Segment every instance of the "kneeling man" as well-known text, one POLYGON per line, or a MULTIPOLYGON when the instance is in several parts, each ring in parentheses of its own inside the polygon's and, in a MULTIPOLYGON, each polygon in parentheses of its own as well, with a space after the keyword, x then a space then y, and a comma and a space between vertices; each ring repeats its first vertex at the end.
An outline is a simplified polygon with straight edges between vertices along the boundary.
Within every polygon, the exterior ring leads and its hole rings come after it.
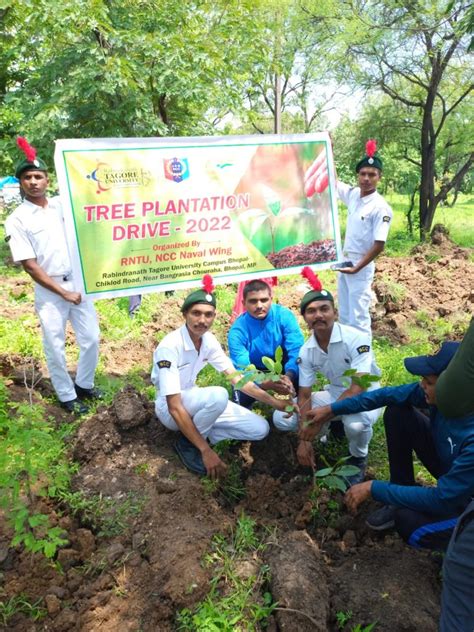
MULTIPOLYGON (((168 429, 182 432, 175 443, 175 450, 185 466, 195 473, 216 478, 225 475, 226 466, 211 446, 225 439, 248 440, 261 440, 269 433, 269 426, 264 418, 230 401, 227 390, 220 386, 196 387, 196 378, 203 367, 209 363, 218 371, 233 377, 232 382, 236 383, 241 377, 235 375, 234 367, 214 335, 209 332, 216 314, 216 301, 210 275, 205 275, 202 289, 193 292, 187 296, 181 308, 185 321, 183 326, 165 336, 154 352, 153 367, 151 379, 157 388, 155 407, 157 417, 168 429)), ((251 382, 241 388, 245 393, 283 412, 287 402, 276 399, 251 382)))

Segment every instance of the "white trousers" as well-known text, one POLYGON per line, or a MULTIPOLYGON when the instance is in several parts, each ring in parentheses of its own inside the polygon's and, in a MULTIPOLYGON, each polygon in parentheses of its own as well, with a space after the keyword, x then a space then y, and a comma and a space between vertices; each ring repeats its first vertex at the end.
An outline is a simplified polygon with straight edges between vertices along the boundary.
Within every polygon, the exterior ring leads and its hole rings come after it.
MULTIPOLYGON (((372 427, 381 412, 381 408, 376 410, 341 416, 346 436, 348 440, 350 454, 355 457, 365 457, 368 453, 368 447, 373 434, 372 427)), ((288 418, 283 417, 286 414, 276 410, 273 415, 273 423, 280 431, 295 431, 298 427, 298 422, 296 414, 288 418)), ((336 400, 328 391, 321 391, 311 393, 311 408, 329 405, 336 400)), ((328 430, 330 422, 324 424, 318 436, 322 436, 326 434, 328 430)))
MULTIPOLYGON (((221 386, 201 387, 196 386, 191 389, 183 390, 180 395, 184 407, 191 417, 199 433, 213 445, 224 439, 249 440, 261 440, 269 433, 269 426, 266 420, 261 416, 230 401, 227 390, 221 386)), ((155 411, 158 418, 164 426, 173 431, 179 430, 167 407, 166 397, 159 396, 155 402, 155 411)))
MULTIPOLYGON (((338 319, 340 323, 352 326, 367 333, 372 337, 371 326, 370 307, 372 299, 372 293, 371 288, 374 275, 375 265, 372 261, 359 272, 355 274, 350 274, 338 273, 338 319)), ((356 264, 358 259, 360 259, 360 255, 348 253, 346 256, 356 264)))
MULTIPOLYGON (((75 305, 63 299, 58 295, 35 283, 35 308, 42 326, 43 345, 46 361, 52 384, 59 400, 63 402, 72 400, 77 397, 72 380, 67 369, 65 350, 65 335, 67 320, 71 322, 80 351, 77 367, 76 378, 76 384, 83 388, 88 389, 94 387, 94 374, 98 362, 99 346, 99 330, 96 313, 91 300, 83 299, 79 305, 75 305)), ((61 281, 60 285, 68 291, 75 291, 71 281, 61 281)))

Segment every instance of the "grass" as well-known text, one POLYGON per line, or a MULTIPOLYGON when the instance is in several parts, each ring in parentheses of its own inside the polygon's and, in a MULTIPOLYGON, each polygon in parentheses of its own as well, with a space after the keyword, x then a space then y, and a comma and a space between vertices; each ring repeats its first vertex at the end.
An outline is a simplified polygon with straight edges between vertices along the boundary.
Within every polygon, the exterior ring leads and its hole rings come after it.
POLYGON ((0 625, 6 629, 12 619, 17 615, 22 614, 35 621, 37 621, 46 616, 47 612, 46 608, 42 607, 41 604, 43 600, 41 598, 33 602, 24 594, 22 594, 0 601, 0 625))
POLYGON ((242 514, 237 520, 235 528, 228 537, 222 534, 215 535, 211 543, 210 550, 205 556, 204 564, 212 569, 213 574, 208 595, 193 610, 183 609, 177 614, 176 629, 181 632, 207 631, 230 632, 237 630, 245 630, 249 632, 255 632, 265 626, 266 621, 276 605, 272 601, 271 595, 265 591, 265 585, 268 579, 268 567, 262 564, 258 556, 266 546, 258 537, 253 520, 242 514), (241 563, 250 559, 254 572, 242 574, 238 571, 241 563))

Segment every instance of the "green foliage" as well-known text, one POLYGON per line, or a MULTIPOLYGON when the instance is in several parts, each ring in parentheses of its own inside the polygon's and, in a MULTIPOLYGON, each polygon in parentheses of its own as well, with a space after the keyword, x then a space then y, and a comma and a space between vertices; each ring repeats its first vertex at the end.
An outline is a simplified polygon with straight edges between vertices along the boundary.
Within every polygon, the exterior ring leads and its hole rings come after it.
POLYGON ((357 375, 357 369, 347 369, 343 374, 342 382, 345 387, 348 388, 350 387, 352 383, 356 385, 365 390, 371 386, 374 382, 378 382, 380 380, 380 376, 376 375, 366 374, 357 375))
POLYGON ((316 471, 315 474, 315 485, 321 485, 326 488, 333 491, 338 490, 342 492, 345 492, 348 486, 346 478, 359 472, 359 468, 351 465, 347 465, 346 462, 350 457, 341 457, 334 465, 330 465, 327 461, 324 456, 320 456, 326 465, 326 467, 316 471))
POLYGON ((41 606, 42 598, 35 601, 31 602, 26 595, 21 594, 12 597, 7 600, 0 600, 0 624, 6 628, 9 624, 11 619, 18 614, 22 614, 36 622, 47 615, 47 609, 41 606))
POLYGON ((375 625, 376 626, 378 622, 376 621, 366 626, 362 626, 362 624, 357 624, 354 628, 353 627, 351 632, 370 632, 375 629, 375 625))
POLYGON ((256 560, 256 555, 264 549, 255 532, 255 522, 243 514, 239 518, 235 529, 229 539, 218 533, 212 540, 210 553, 206 555, 205 563, 213 568, 214 574, 210 582, 211 586, 208 596, 193 611, 186 609, 181 610, 177 617, 177 629, 181 631, 218 632, 232 632, 237 629, 253 632, 260 630, 275 607, 270 594, 265 592, 261 597, 259 593, 268 577, 268 567, 260 565, 256 574, 249 577, 242 577, 236 572, 239 562, 248 558, 249 554, 256 560), (224 584, 225 592, 220 591, 224 584))
POLYGON ((336 620, 338 627, 339 630, 342 630, 352 617, 352 611, 348 610, 350 611, 338 611, 336 614, 336 620))
POLYGON ((118 499, 103 496, 100 494, 87 496, 81 491, 74 492, 64 491, 59 496, 63 503, 74 516, 78 516, 82 524, 89 526, 99 537, 111 537, 119 535, 127 531, 133 518, 141 513, 146 499, 130 492, 124 498, 118 499))
POLYGON ((10 524, 14 530, 13 545, 23 544, 28 551, 41 552, 48 558, 52 558, 60 546, 66 544, 63 530, 58 527, 51 527, 47 515, 35 512, 34 508, 38 497, 55 496, 68 487, 72 470, 67 461, 63 439, 65 433, 57 430, 51 422, 44 419, 44 413, 42 407, 29 404, 8 403, 7 392, 4 383, 0 381, 0 435, 2 446, 0 453, 0 506, 5 510, 10 524))

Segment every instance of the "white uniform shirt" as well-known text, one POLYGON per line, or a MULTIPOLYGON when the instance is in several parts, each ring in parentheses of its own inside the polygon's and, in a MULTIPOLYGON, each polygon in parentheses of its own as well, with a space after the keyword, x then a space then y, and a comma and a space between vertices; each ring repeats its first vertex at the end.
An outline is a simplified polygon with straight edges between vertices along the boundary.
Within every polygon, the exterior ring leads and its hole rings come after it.
POLYGON ((350 253, 364 255, 373 245, 375 240, 386 242, 393 214, 392 209, 377 191, 369 195, 360 198, 360 187, 352 187, 341 182, 337 182, 338 197, 348 206, 348 211, 345 240, 343 249, 346 257, 350 253))
POLYGON ((219 372, 230 370, 235 371, 230 358, 226 356, 220 344, 212 333, 206 332, 202 337, 202 344, 198 353, 189 335, 186 324, 178 329, 168 334, 159 344, 154 353, 151 380, 157 388, 157 394, 164 397, 168 395, 177 394, 184 390, 192 388, 195 384, 197 376, 205 365, 210 364, 219 372))
POLYGON ((44 272, 50 276, 64 276, 71 273, 71 264, 66 239, 62 208, 59 196, 48 200, 48 206, 44 208, 36 205, 26 200, 6 219, 5 224, 6 239, 9 244, 14 261, 19 262, 28 259, 35 259, 44 272))
MULTIPOLYGON (((343 383, 343 374, 349 369, 356 369, 358 373, 368 373, 374 375, 379 375, 380 371, 376 364, 371 347, 370 337, 365 333, 350 326, 335 322, 333 328, 327 352, 323 351, 319 346, 313 333, 300 350, 299 365, 299 387, 312 387, 316 380, 316 372, 322 373, 330 382, 326 389, 336 399, 349 387, 343 383)), ((368 390, 372 390, 379 387, 378 383, 372 383, 368 390)))

